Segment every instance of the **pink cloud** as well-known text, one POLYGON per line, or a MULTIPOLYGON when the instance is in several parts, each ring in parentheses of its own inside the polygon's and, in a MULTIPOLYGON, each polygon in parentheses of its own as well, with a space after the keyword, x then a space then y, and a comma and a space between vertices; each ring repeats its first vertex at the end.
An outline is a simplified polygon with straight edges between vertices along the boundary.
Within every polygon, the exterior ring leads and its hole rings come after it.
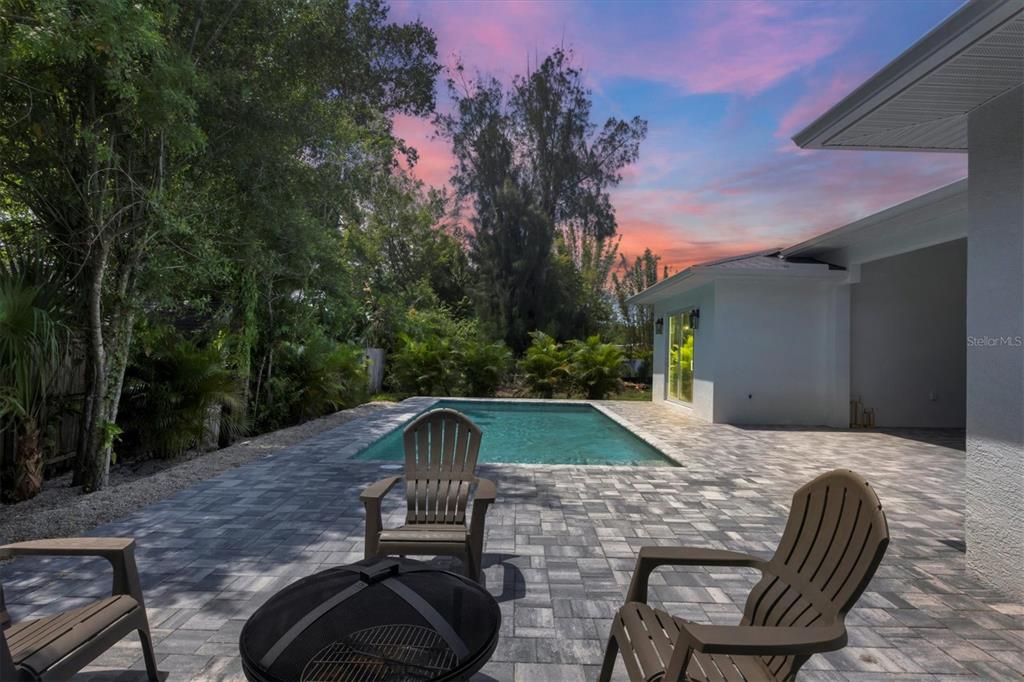
POLYGON ((787 140, 833 106, 865 80, 868 69, 860 69, 836 74, 827 83, 813 78, 808 84, 808 92, 796 101, 788 111, 782 115, 774 135, 778 138, 787 140))
POLYGON ((434 31, 438 40, 438 53, 444 63, 451 64, 459 57, 473 76, 477 71, 504 79, 525 71, 528 61, 532 63, 536 54, 545 55, 562 39, 562 28, 572 15, 570 4, 553 2, 481 2, 475 3, 440 0, 429 2, 414 2, 407 0, 399 0, 391 4, 392 16, 401 21, 420 19, 434 31))
POLYGON ((846 224, 956 180, 966 175, 966 158, 961 155, 899 153, 817 152, 804 155, 777 154, 740 172, 686 189, 625 188, 613 195, 618 217, 622 252, 631 257, 649 247, 674 269, 711 259, 795 243, 846 224))
POLYGON ((689 11, 676 14, 679 32, 659 31, 661 37, 648 39, 639 47, 630 37, 631 26, 622 26, 620 34, 601 41, 596 53, 599 70, 610 75, 645 78, 674 85, 688 93, 733 93, 750 96, 764 91, 794 73, 812 65, 838 50, 855 28, 855 20, 848 16, 808 16, 806 3, 773 3, 748 1, 676 6, 689 11))
POLYGON ((434 126, 429 120, 406 115, 396 115, 393 120, 395 135, 417 150, 418 160, 411 169, 404 156, 398 154, 398 160, 401 167, 411 172, 414 176, 432 186, 441 187, 448 183, 455 160, 447 140, 436 139, 434 126))
POLYGON ((392 3, 392 15, 399 20, 420 19, 435 31, 443 61, 457 54, 472 72, 479 71, 505 79, 524 70, 559 44, 573 48, 594 90, 600 90, 602 77, 633 77, 670 84, 688 93, 732 93, 750 96, 764 91, 790 75, 813 64, 838 50, 857 27, 856 7, 831 10, 827 17, 810 3, 761 1, 661 4, 653 15, 638 3, 633 13, 623 5, 621 21, 600 20, 594 7, 585 3, 520 1, 514 2, 411 2, 403 0, 392 3))

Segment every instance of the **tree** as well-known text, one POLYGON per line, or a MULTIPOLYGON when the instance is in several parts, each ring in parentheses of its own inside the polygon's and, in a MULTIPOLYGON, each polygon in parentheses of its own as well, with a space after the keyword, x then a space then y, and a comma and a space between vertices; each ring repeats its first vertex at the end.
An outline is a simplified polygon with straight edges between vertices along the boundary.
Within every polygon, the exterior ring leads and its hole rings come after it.
POLYGON ((30 210, 56 264, 72 277, 85 340, 87 381, 76 479, 89 490, 105 486, 110 456, 104 433, 115 420, 136 310, 135 288, 147 247, 166 220, 163 210, 168 169, 177 156, 196 149, 202 138, 192 119, 195 109, 190 90, 195 73, 186 55, 168 40, 168 27, 173 17, 173 4, 160 2, 140 3, 123 0, 24 0, 10 4, 0 19, 0 139, 0 178, 10 196, 30 210))
MULTIPOLYGON (((530 330, 558 328, 560 321, 587 318, 578 297, 560 294, 557 283, 567 287, 566 265, 576 263, 569 249, 559 256, 552 255, 558 236, 573 233, 607 241, 617 229, 608 191, 621 180, 621 169, 638 158, 639 145, 646 134, 646 123, 637 117, 628 122, 611 118, 599 129, 591 120, 591 98, 569 53, 557 48, 533 72, 515 78, 507 92, 498 81, 481 77, 468 82, 460 66, 447 81, 456 111, 436 117, 441 134, 450 141, 457 161, 452 182, 459 196, 470 200, 474 210, 471 258, 479 274, 478 313, 518 352, 526 346, 530 330)), ((588 325, 581 324, 567 332, 575 335, 588 325)))
POLYGON ((237 3, 191 3, 181 22, 181 41, 195 45, 204 85, 198 97, 200 118, 211 142, 191 174, 204 193, 194 212, 209 216, 197 240, 213 243, 224 264, 203 284, 216 305, 225 311, 235 337, 234 364, 255 408, 273 403, 276 369, 275 354, 288 343, 303 344, 321 332, 334 339, 349 339, 363 332, 363 271, 348 259, 347 234, 358 231, 392 188, 395 149, 412 153, 391 134, 391 114, 427 115, 433 111, 435 78, 438 72, 435 37, 422 23, 390 24, 387 6, 378 0, 355 2, 324 0, 314 2, 265 0, 245 3, 241 12, 237 3))
POLYGON ((357 224, 346 226, 343 238, 343 259, 352 272, 351 277, 363 294, 361 336, 368 345, 396 349, 398 332, 409 309, 443 306, 459 317, 465 317, 469 311, 468 296, 469 265, 465 247, 458 229, 445 223, 447 197, 433 189, 425 193, 422 183, 403 175, 395 175, 380 182, 365 203, 362 218, 357 224))
POLYGON ((660 258, 647 248, 642 255, 636 257, 631 265, 624 254, 620 255, 619 271, 611 274, 612 286, 620 317, 626 332, 626 343, 636 351, 645 352, 653 348, 653 319, 651 306, 629 304, 628 299, 658 282, 658 269, 660 258))
POLYGON ((563 338, 585 338, 598 333, 613 322, 612 297, 610 293, 611 277, 618 255, 619 239, 594 236, 574 226, 568 226, 560 235, 557 245, 557 253, 565 259, 567 265, 561 269, 561 290, 566 293, 571 292, 575 305, 564 312, 561 320, 563 338), (565 312, 576 313, 570 318, 565 312))
POLYGON ((226 323, 233 332, 232 365, 255 403, 260 385, 270 385, 274 350, 286 339, 301 341, 319 328, 336 338, 346 335, 358 321, 358 304, 341 257, 342 229, 356 221, 375 183, 393 173, 395 150, 410 152, 391 133, 390 113, 425 115, 433 110, 436 46, 433 34, 420 23, 393 24, 382 1, 304 0, 176 3, 170 0, 11 0, 0 13, 0 174, 6 195, 29 210, 34 229, 44 236, 48 258, 71 279, 87 355, 87 386, 77 480, 90 491, 105 485, 110 462, 109 427, 115 423, 137 313, 226 323))

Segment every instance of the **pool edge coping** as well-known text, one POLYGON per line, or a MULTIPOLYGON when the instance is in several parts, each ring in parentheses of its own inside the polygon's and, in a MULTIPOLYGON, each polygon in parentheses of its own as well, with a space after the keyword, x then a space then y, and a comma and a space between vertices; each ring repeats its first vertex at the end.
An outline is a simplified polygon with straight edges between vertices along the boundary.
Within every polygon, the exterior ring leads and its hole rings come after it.
MULTIPOLYGON (((339 426, 338 430, 356 426, 365 421, 369 434, 346 445, 336 453, 339 458, 352 461, 387 463, 391 464, 390 460, 352 460, 355 455, 406 422, 418 413, 444 400, 489 403, 493 402, 580 405, 588 405, 655 450, 675 467, 686 468, 687 464, 671 452, 672 448, 651 433, 611 409, 605 402, 583 399, 491 398, 438 396, 414 396, 400 401, 380 414, 370 415, 339 426)), ((564 466, 568 467, 591 466, 602 466, 616 468, 645 468, 656 469, 662 467, 639 465, 518 463, 498 463, 482 462, 482 466, 564 466)))

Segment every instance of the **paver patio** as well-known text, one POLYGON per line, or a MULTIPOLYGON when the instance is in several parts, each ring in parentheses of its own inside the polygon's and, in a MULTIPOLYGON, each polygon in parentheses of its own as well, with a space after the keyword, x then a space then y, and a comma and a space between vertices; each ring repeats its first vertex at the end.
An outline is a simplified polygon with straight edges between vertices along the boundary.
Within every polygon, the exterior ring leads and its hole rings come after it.
MULTIPOLYGON (((825 430, 744 428, 698 423, 676 406, 611 401, 605 406, 686 465, 678 468, 636 468, 597 466, 481 465, 482 473, 498 482, 498 501, 488 516, 484 562, 486 583, 501 605, 504 619, 499 647, 479 678, 528 682, 595 680, 613 610, 621 603, 638 548, 646 544, 683 544, 720 547, 766 555, 774 549, 786 518, 792 490, 824 470, 841 467, 860 471, 875 486, 888 516, 892 540, 886 559, 850 617, 850 646, 839 652, 810 659, 801 680, 1024 679, 1024 606, 980 584, 964 570, 962 488, 965 474, 961 434, 928 432, 869 433, 825 430)), ((134 535, 160 668, 176 680, 242 679, 236 641, 243 622, 269 595, 302 575, 362 558, 363 514, 357 495, 366 484, 394 470, 394 466, 347 460, 348 456, 423 406, 419 398, 377 415, 351 422, 273 456, 236 468, 117 522, 96 529, 95 535, 134 535)), ((25 558, 2 568, 8 602, 15 619, 81 604, 110 589, 103 563, 25 558)), ((652 579, 651 600, 678 616, 717 623, 736 623, 755 572, 668 568, 652 579)), ((127 639, 90 667, 85 679, 143 679, 139 643, 127 639)), ((385 522, 398 525, 404 514, 404 498, 393 493, 385 522)))

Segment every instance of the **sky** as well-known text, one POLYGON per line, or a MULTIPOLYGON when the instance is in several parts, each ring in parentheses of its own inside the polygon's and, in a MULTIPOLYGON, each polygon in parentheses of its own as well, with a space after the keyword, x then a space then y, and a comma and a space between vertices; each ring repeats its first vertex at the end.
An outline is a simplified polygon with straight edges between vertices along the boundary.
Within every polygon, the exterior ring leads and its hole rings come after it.
MULTIPOLYGON (((593 97, 593 118, 600 126, 608 116, 645 118, 650 125, 637 162, 624 170, 622 183, 612 190, 623 254, 631 257, 650 247, 674 272, 694 263, 747 252, 790 245, 966 176, 965 154, 799 150, 790 138, 956 10, 962 0, 843 0, 839 2, 763 2, 751 0, 700 2, 574 2, 395 0, 390 7, 394 20, 421 20, 437 34, 440 61, 449 65, 460 59, 469 71, 495 76, 506 82, 558 46, 571 47, 593 97)), ((395 121, 395 132, 420 152, 413 173, 432 186, 445 185, 454 159, 446 142, 435 138, 430 121, 400 115, 395 121)), ((443 111, 448 105, 442 75, 438 80, 438 105, 443 111)))

